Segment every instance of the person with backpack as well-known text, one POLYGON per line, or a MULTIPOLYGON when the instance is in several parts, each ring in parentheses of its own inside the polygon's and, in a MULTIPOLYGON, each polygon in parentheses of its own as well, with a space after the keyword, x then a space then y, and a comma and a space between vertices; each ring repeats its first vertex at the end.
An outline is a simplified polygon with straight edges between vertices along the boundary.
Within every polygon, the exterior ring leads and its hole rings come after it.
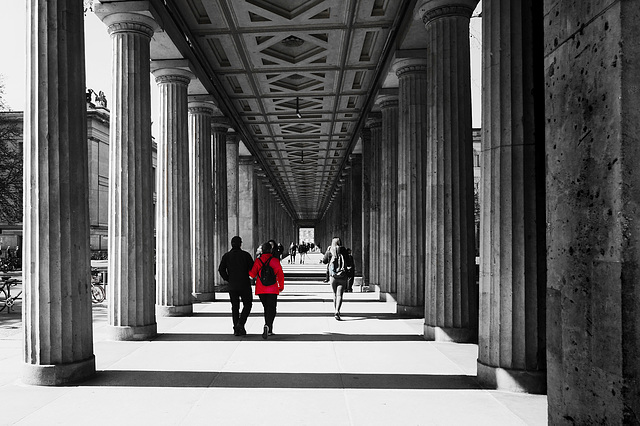
POLYGON ((252 308, 252 296, 251 282, 249 278, 249 272, 252 267, 254 262, 251 254, 241 249, 242 239, 238 236, 234 236, 231 240, 232 249, 223 255, 219 266, 218 271, 223 279, 228 282, 228 290, 232 307, 232 313, 234 336, 241 336, 246 335, 245 324, 252 308), (240 300, 242 300, 243 308, 240 314, 240 300))
POLYGON ((342 305, 344 291, 347 285, 348 276, 347 267, 347 250, 342 245, 341 239, 337 237, 333 237, 329 251, 330 259, 328 264, 330 281, 334 296, 334 318, 339 321, 341 320, 340 310, 342 305))
POLYGON ((273 323, 276 315, 277 301, 277 297, 280 292, 284 290, 284 276, 281 264, 276 254, 272 254, 272 250, 276 251, 269 242, 262 245, 262 253, 255 261, 249 273, 250 278, 256 278, 256 286, 255 293, 260 299, 264 309, 265 324, 263 328, 262 338, 266 340, 269 335, 273 335, 273 323))

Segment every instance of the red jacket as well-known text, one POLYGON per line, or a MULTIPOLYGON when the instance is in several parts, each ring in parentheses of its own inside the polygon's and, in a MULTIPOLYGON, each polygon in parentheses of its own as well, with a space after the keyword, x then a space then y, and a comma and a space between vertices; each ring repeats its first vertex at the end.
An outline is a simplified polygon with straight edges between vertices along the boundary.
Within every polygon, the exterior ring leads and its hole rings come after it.
MULTIPOLYGON (((270 261, 269 264, 273 269, 276 275, 276 284, 269 286, 263 286, 259 277, 257 278, 255 294, 278 294, 284 290, 284 275, 281 264, 277 257, 274 256, 270 261)), ((272 255, 269 253, 265 253, 255 260, 252 268, 249 272, 249 276, 253 278, 257 277, 263 265, 272 255)))

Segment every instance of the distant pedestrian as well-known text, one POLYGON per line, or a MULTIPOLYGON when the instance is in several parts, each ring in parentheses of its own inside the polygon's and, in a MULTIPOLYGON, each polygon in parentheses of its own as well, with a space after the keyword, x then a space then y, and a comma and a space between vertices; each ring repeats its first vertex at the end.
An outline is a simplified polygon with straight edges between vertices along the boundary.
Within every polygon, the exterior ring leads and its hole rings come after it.
POLYGON ((252 308, 252 295, 251 282, 249 274, 254 262, 251 254, 241 249, 242 241, 239 236, 234 236, 231 240, 232 249, 223 255, 218 270, 222 278, 228 282, 229 289, 228 290, 232 307, 232 314, 234 335, 239 336, 246 335, 245 324, 252 308), (240 312, 240 300, 242 301, 243 307, 241 314, 240 312))
POLYGON ((347 253, 346 257, 347 271, 347 285, 345 291, 348 292, 353 292, 353 285, 355 277, 355 262, 350 248, 347 248, 346 253, 347 253))
POLYGON ((263 328, 262 338, 266 340, 269 335, 273 335, 273 324, 277 310, 277 298, 279 293, 284 290, 284 276, 281 264, 277 257, 272 254, 272 247, 270 243, 266 243, 262 245, 262 255, 256 259, 249 273, 250 278, 256 278, 256 288, 255 293, 260 299, 264 309, 265 324, 263 328))
POLYGON ((290 257, 288 263, 293 264, 295 263, 298 246, 292 241, 289 247, 289 255, 290 257))

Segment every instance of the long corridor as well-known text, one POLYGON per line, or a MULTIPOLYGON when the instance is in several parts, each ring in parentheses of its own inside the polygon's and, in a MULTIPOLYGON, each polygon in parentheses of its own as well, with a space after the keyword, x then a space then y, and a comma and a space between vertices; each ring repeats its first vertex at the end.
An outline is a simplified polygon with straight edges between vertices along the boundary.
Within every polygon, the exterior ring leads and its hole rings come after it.
POLYGON ((256 297, 247 326, 248 336, 233 337, 228 298, 222 293, 216 302, 195 304, 193 317, 158 318, 159 337, 151 341, 133 342, 105 341, 106 309, 104 304, 94 306, 94 350, 98 374, 91 380, 75 386, 57 387, 26 386, 19 382, 22 359, 22 334, 15 314, 0 313, 0 399, 3 407, 0 424, 35 425, 71 424, 116 425, 190 425, 194 424, 247 425, 545 425, 547 416, 547 396, 515 394, 481 389, 475 379, 477 345, 428 342, 421 337, 423 320, 397 318, 393 302, 380 302, 378 292, 359 292, 359 287, 347 294, 342 311, 343 321, 333 319, 332 293, 329 285, 322 282, 323 265, 319 263, 320 254, 310 254, 304 265, 283 263, 286 280, 285 290, 279 298, 273 336, 262 340, 262 306, 256 297))

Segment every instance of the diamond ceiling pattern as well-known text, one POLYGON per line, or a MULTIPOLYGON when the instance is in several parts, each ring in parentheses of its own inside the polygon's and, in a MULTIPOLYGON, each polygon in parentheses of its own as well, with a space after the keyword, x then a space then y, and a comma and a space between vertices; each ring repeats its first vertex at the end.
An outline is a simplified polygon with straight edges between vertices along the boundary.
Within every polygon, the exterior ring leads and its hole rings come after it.
POLYGON ((301 221, 313 221, 321 215, 335 185, 340 179, 345 159, 358 137, 355 133, 375 80, 375 73, 400 8, 401 0, 175 0, 191 33, 224 86, 224 90, 253 140, 244 142, 254 147, 275 180, 272 184, 279 187, 301 221))

